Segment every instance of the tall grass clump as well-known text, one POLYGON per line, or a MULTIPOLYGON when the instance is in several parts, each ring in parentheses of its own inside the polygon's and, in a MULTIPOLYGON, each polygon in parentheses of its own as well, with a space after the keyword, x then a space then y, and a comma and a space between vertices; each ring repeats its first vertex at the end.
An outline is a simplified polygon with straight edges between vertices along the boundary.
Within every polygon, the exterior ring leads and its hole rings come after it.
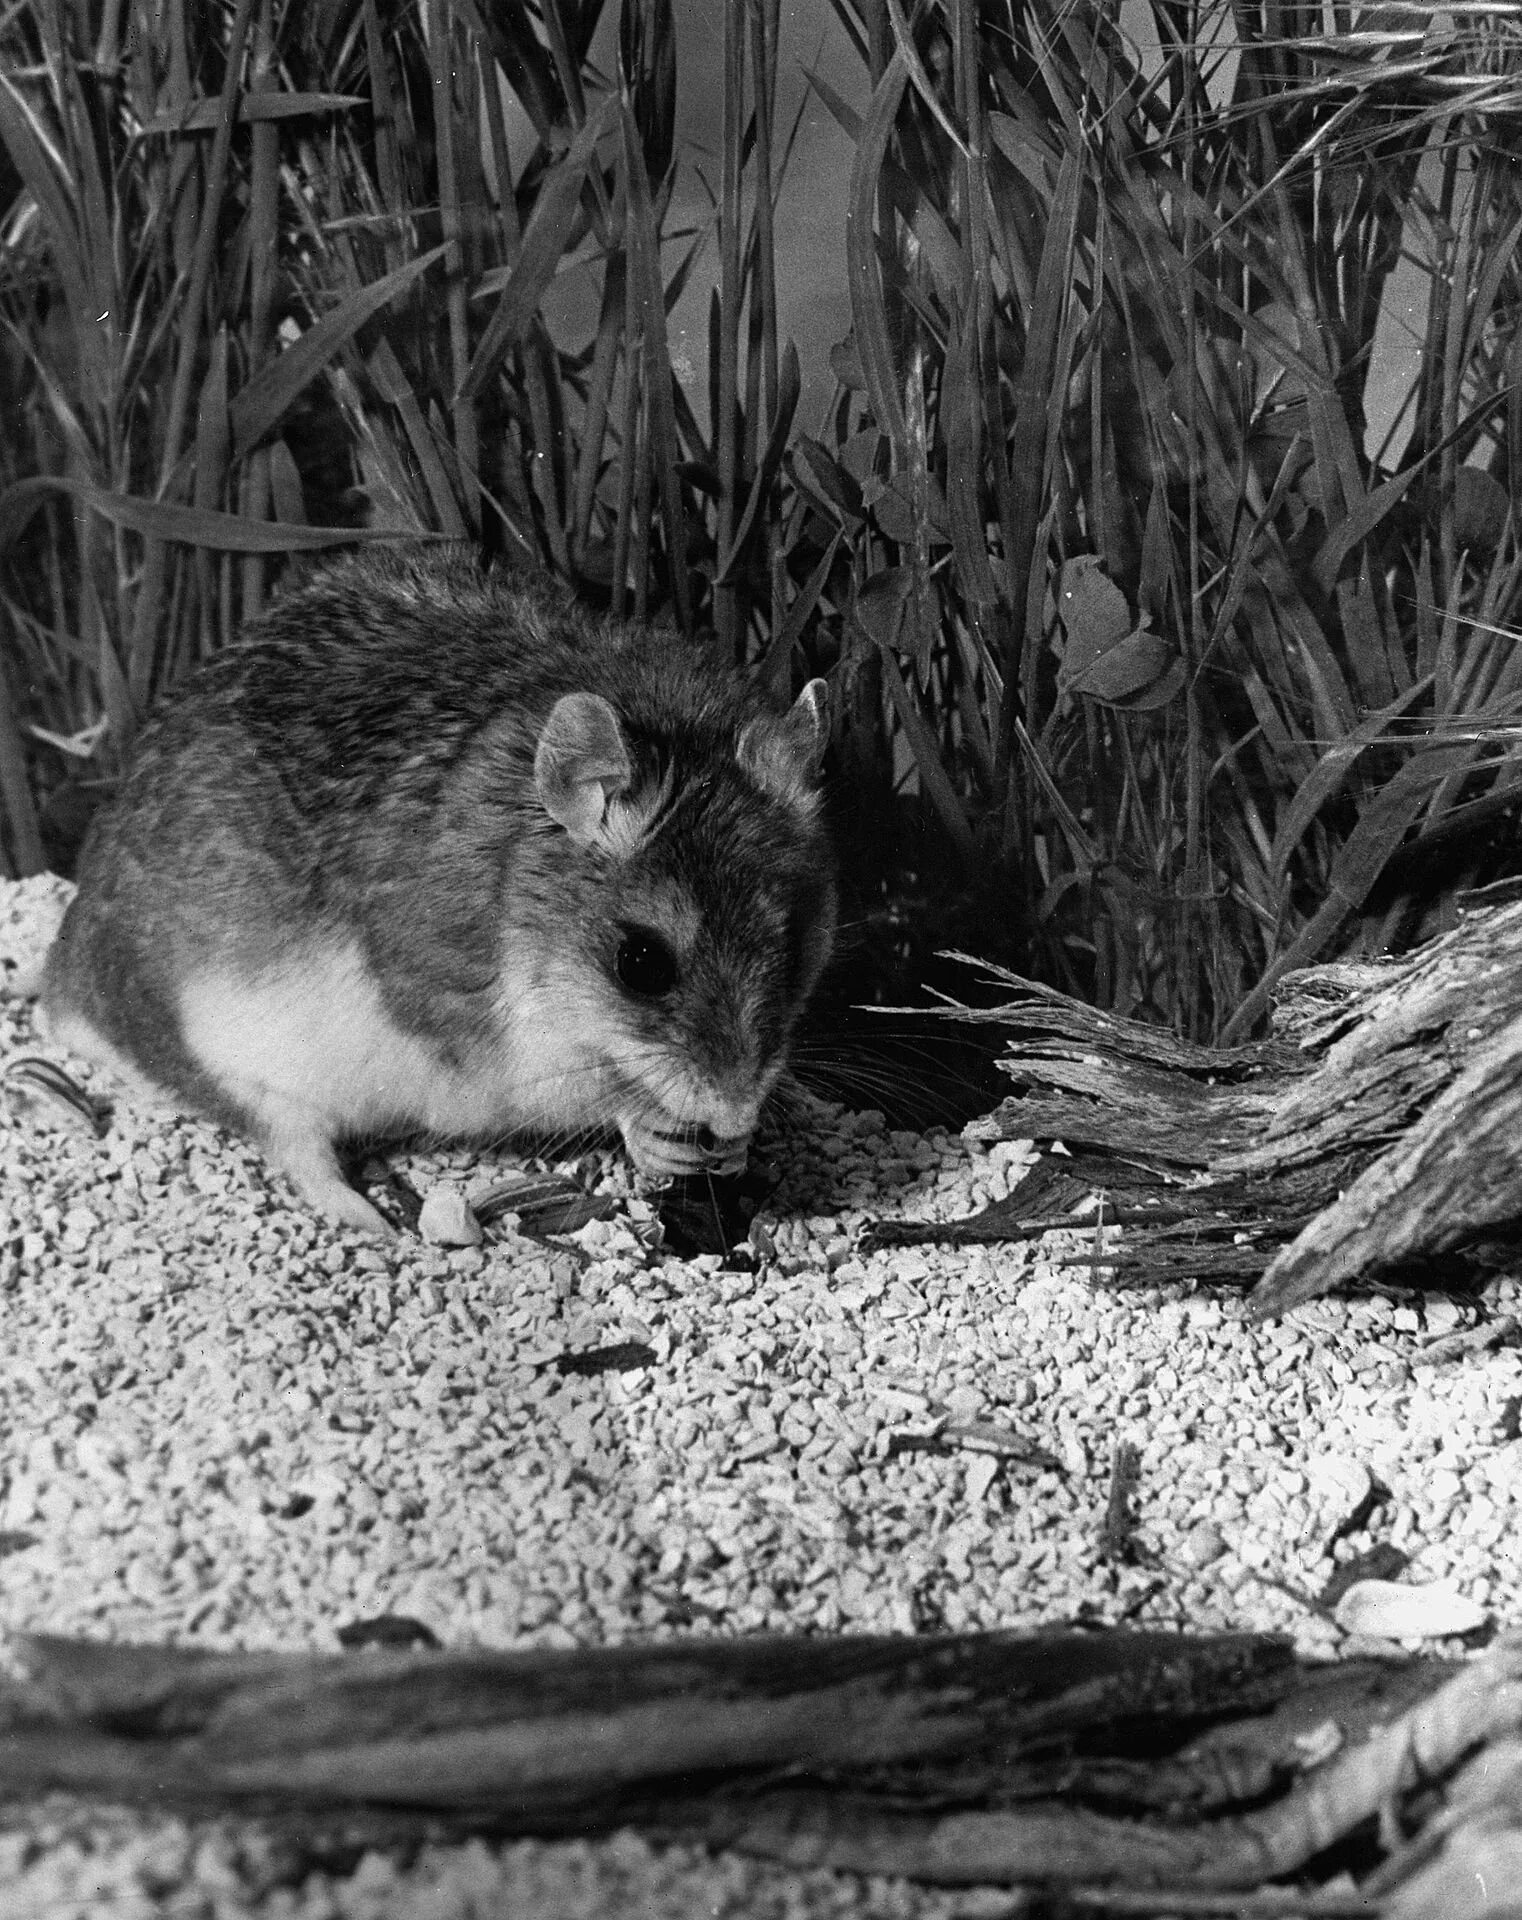
POLYGON ((849 542, 853 580, 840 612, 840 647, 882 677, 976 937, 1107 1006, 1155 1015, 1199 1036, 1248 1030, 1280 971, 1347 945, 1377 950, 1426 926, 1460 887, 1513 858, 1522 581, 1511 489, 1522 446, 1518 29, 1510 15, 1162 1, 1143 7, 952 0, 916 9, 834 0, 872 81, 866 111, 830 100, 857 145, 848 243, 854 325, 832 445, 798 448, 796 477, 849 542))
MULTIPOLYGON (((11 870, 28 871, 65 842, 93 787, 108 783, 156 693, 260 607, 277 571, 307 551, 346 542, 432 532, 547 566, 614 609, 737 630, 737 576, 768 549, 772 492, 798 387, 796 355, 778 352, 771 290, 757 293, 756 212, 740 210, 745 183, 771 151, 734 128, 719 225, 726 268, 715 317, 715 393, 730 406, 717 451, 672 381, 663 323, 705 235, 665 235, 674 160, 675 46, 669 0, 624 8, 612 74, 591 67, 599 4, 478 9, 467 0, 372 0, 322 9, 267 0, 17 0, 0 20, 1 359, 11 431, 0 446, 0 603, 6 623, 0 702, 1 851, 11 870), (595 282, 590 337, 556 339, 540 311, 557 275, 595 282), (765 407, 776 417, 761 449, 752 425, 765 407), (743 340, 735 314, 755 309, 743 340)), ((775 67, 776 10, 728 9, 763 82, 775 67)))
POLYGON ((844 243, 852 317, 824 418, 800 422, 801 365, 778 327, 778 281, 798 270, 777 205, 793 131, 778 114, 778 0, 715 0, 725 88, 708 223, 674 231, 679 51, 670 0, 627 0, 601 36, 601 0, 355 0, 320 8, 275 0, 13 0, 0 16, 0 368, 10 429, 0 443, 0 859, 17 873, 58 858, 158 690, 229 635, 303 552, 344 541, 442 533, 556 572, 597 605, 671 623, 675 644, 714 644, 782 690, 805 671, 828 673, 854 914, 879 975, 954 937, 1098 1001, 1206 1037, 1249 1030, 1282 969, 1350 947, 1377 952, 1439 921, 1460 888, 1515 865, 1519 549, 1510 491, 1522 448, 1516 65, 1522 34, 1507 11, 1319 8, 1221 1, 827 0, 862 69, 851 99, 811 79, 855 149, 844 243), (688 395, 667 357, 666 315, 699 273, 711 285, 705 394, 688 395))

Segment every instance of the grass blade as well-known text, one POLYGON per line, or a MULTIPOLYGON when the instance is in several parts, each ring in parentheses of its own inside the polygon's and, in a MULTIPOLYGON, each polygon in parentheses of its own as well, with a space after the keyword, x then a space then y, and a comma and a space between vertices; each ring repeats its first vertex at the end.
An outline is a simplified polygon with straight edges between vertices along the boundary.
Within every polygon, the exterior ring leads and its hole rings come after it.
POLYGON ((672 394, 673 378, 667 349, 660 273, 659 238, 637 127, 626 103, 622 110, 624 172, 628 190, 629 286, 637 317, 636 330, 643 346, 642 382, 649 451, 660 493, 670 568, 670 588, 681 631, 692 634, 693 610, 689 577, 689 536, 681 488, 680 463, 672 394))
POLYGON ((14 483, 0 493, 0 555, 12 544, 48 494, 62 494, 73 498, 111 524, 158 541, 244 554, 290 553, 395 538, 395 534, 348 527, 318 527, 248 519, 236 514, 129 496, 64 476, 40 476, 14 483))
POLYGON ((617 124, 620 109, 617 96, 610 96, 587 119, 567 152, 546 174, 502 297, 476 348, 460 390, 463 399, 478 398, 512 347, 519 343, 539 307, 545 291, 558 268, 578 210, 587 173, 599 140, 617 124))
POLYGON ((902 57, 896 52, 874 92, 857 141, 846 230, 847 267, 854 335, 874 415, 892 443, 896 466, 905 458, 906 430, 888 324, 879 248, 888 246, 891 236, 874 234, 875 211, 884 159, 908 78, 902 57))
POLYGON ((442 243, 374 282, 356 290, 302 332, 297 340, 257 371, 233 399, 230 410, 234 457, 241 459, 277 428, 297 399, 369 320, 395 301, 444 256, 446 249, 442 243))

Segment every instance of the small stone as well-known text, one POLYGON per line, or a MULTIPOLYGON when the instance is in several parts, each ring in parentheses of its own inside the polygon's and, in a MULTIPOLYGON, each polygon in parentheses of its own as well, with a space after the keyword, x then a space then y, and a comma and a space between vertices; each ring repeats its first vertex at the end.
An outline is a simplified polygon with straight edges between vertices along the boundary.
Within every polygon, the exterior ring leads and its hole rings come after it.
POLYGON ((1334 1618, 1345 1632, 1397 1640, 1438 1638, 1473 1632, 1487 1624, 1487 1610, 1456 1590, 1449 1582, 1435 1582, 1421 1586, 1367 1579, 1353 1584, 1337 1603, 1334 1618))
POLYGON ((97 1231, 100 1224, 98 1216, 88 1207, 76 1206, 69 1209, 63 1216, 62 1225, 65 1236, 70 1242, 81 1245, 87 1243, 97 1231))
POLYGON ((907 1285, 914 1286, 928 1277, 932 1270, 930 1262, 922 1253, 908 1253, 899 1256, 893 1263, 893 1270, 896 1278, 907 1285))
POLYGON ((430 1189, 423 1202, 418 1222, 418 1230, 423 1239, 435 1245, 457 1247, 476 1247, 483 1242, 484 1234, 461 1189, 446 1183, 430 1189))
POLYGON ((1197 1569, 1205 1567, 1221 1557, 1227 1550, 1227 1543, 1219 1528, 1209 1521, 1202 1521, 1191 1527, 1185 1535, 1182 1542, 1183 1556, 1187 1564, 1197 1569))
POLYGON ((1373 1490, 1372 1475, 1362 1461, 1348 1454, 1329 1452, 1316 1456, 1307 1462, 1306 1475, 1313 1495, 1339 1522, 1351 1519, 1368 1500, 1373 1490))
POLYGON ((897 1279, 886 1290, 880 1310, 885 1319, 916 1318, 925 1315, 929 1309, 924 1295, 916 1288, 897 1279))
POLYGON ((973 1456, 969 1462, 966 1474, 966 1496, 969 1503, 975 1505, 983 1501, 999 1471, 999 1461, 992 1454, 978 1454, 973 1456))
POLYGON ((966 1385, 959 1385, 950 1389, 945 1396, 945 1404, 949 1417, 956 1421, 965 1422, 976 1420, 982 1411, 982 1397, 976 1388, 966 1385))

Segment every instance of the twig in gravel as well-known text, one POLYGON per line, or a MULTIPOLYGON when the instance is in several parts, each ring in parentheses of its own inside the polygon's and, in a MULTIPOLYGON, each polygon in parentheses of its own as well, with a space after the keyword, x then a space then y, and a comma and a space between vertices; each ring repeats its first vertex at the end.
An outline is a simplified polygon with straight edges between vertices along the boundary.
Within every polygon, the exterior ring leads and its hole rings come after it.
POLYGON ((647 1343, 631 1339, 594 1348, 569 1351, 559 1354, 550 1363, 559 1374, 582 1377, 591 1377, 610 1372, 620 1373, 639 1370, 658 1364, 658 1354, 647 1343))
POLYGON ((1112 1451, 1110 1478, 1105 1514, 1100 1529, 1099 1549, 1102 1557, 1113 1564, 1127 1564, 1135 1558, 1135 1518, 1132 1503, 1140 1478, 1140 1452, 1133 1442, 1120 1441, 1112 1451))
POLYGON ((1437 1365, 1473 1353, 1516 1344, 1522 1339, 1522 1321, 1513 1315, 1505 1315, 1496 1319, 1434 1339, 1417 1349, 1411 1357, 1413 1365, 1437 1365))
POLYGON ((1048 1449, 1003 1425, 987 1421, 948 1422, 941 1435, 946 1442, 966 1451, 988 1454, 1001 1459, 1035 1466, 1045 1471, 1066 1474, 1065 1463, 1048 1449))
POLYGON ((1337 1566, 1327 1580, 1315 1603, 1316 1610, 1329 1618, 1335 1617, 1335 1609, 1345 1593, 1361 1581, 1372 1580, 1390 1581, 1399 1577, 1410 1564, 1410 1555, 1388 1542, 1379 1542, 1367 1551, 1337 1566))

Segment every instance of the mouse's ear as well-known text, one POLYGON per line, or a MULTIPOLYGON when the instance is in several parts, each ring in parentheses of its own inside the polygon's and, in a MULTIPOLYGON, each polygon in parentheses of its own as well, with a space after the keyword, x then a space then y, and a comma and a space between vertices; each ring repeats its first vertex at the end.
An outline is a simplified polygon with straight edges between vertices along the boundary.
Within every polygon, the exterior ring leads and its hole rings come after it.
POLYGON ((617 714, 607 699, 587 691, 563 695, 549 711, 535 753, 535 782, 544 809, 581 846, 602 838, 609 803, 631 785, 633 767, 617 714))
POLYGON ((737 744, 737 762, 763 790, 783 802, 811 811, 816 803, 815 788, 829 735, 828 689, 825 680, 816 678, 806 685, 785 717, 753 719, 742 729, 737 744))

